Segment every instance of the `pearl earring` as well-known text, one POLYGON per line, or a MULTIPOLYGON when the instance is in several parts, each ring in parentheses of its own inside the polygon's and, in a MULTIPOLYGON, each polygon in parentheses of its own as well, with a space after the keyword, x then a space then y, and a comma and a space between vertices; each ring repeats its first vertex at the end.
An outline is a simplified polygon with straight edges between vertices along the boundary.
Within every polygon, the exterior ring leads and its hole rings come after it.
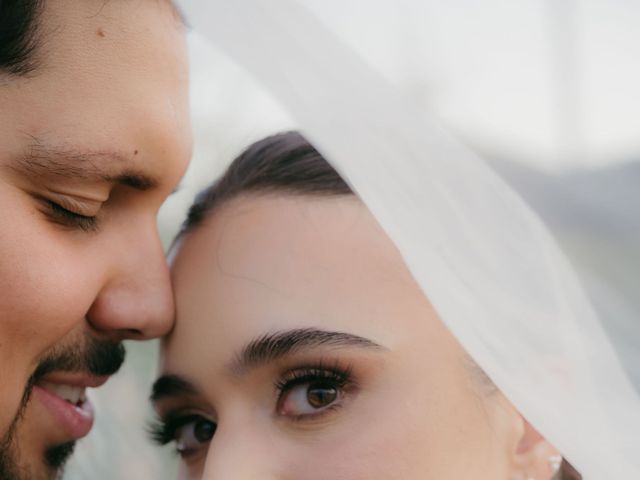
POLYGON ((554 475, 560 470, 562 463, 563 459, 562 456, 558 455, 554 455, 549 457, 548 461, 553 475, 554 475))

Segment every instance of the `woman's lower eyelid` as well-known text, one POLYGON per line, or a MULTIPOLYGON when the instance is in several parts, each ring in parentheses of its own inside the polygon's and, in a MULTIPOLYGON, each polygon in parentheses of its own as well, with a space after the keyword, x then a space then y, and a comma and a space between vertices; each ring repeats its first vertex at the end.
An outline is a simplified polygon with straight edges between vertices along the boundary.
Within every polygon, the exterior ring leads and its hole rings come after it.
POLYGON ((344 399, 340 399, 342 400, 323 409, 315 414, 308 414, 293 416, 289 416, 288 419, 297 422, 310 422, 323 420, 326 416, 336 412, 343 408, 343 403, 344 399))

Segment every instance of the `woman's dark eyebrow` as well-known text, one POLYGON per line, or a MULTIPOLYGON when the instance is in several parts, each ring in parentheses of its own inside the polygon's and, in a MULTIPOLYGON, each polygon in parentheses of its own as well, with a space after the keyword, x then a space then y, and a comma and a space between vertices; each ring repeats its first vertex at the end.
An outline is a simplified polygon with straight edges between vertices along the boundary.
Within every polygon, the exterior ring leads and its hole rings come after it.
POLYGON ((249 342, 240 352, 229 366, 229 370, 235 374, 239 375, 264 364, 272 362, 297 352, 304 348, 327 347, 339 348, 354 347, 378 350, 386 350, 384 347, 366 338, 351 334, 342 332, 329 331, 311 328, 305 328, 269 333, 249 342))
POLYGON ((198 389, 190 382, 184 378, 177 375, 164 375, 154 382, 152 388, 152 392, 150 396, 150 401, 154 404, 165 398, 171 397, 199 395, 198 389))
POLYGON ((131 167, 132 159, 135 153, 129 158, 121 153, 113 151, 82 151, 69 148, 62 148, 47 146, 40 143, 33 143, 24 155, 15 159, 12 166, 13 170, 28 176, 39 177, 59 177, 80 180, 104 182, 123 185, 141 191, 148 190, 158 185, 157 180, 142 172, 131 167))

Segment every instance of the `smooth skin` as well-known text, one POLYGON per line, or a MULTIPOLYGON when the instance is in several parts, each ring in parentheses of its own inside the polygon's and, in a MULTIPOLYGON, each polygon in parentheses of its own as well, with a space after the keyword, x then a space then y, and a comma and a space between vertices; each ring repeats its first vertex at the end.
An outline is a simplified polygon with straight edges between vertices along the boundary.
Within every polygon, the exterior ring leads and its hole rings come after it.
POLYGON ((441 321, 411 276, 396 248, 361 202, 352 196, 321 198, 272 194, 240 196, 217 208, 205 222, 180 240, 172 261, 172 278, 176 294, 177 324, 164 344, 162 370, 164 377, 156 383, 153 400, 160 417, 167 423, 158 430, 162 441, 174 440, 182 456, 180 479, 293 480, 379 480, 402 479, 549 480, 553 474, 547 458, 558 452, 538 435, 474 365, 441 321), (321 333, 284 353, 276 343, 296 331, 298 341, 311 331, 321 333), (349 379, 333 379, 321 370, 346 372, 349 379), (264 343, 264 335, 271 335, 271 347, 264 343))
MULTIPOLYGON (((0 439, 15 419, 27 382, 40 360, 53 350, 82 346, 87 337, 142 340, 162 336, 172 328, 174 309, 167 266, 156 225, 156 212, 184 174, 191 153, 191 133, 188 112, 188 68, 183 25, 170 2, 141 0, 121 2, 46 0, 40 18, 36 70, 25 77, 0 76, 0 293, 0 439), (96 219, 78 221, 74 214, 96 219)), ((44 446, 68 440, 39 406, 30 404, 19 429, 21 461, 34 470, 28 478, 40 478, 37 470, 44 446)))

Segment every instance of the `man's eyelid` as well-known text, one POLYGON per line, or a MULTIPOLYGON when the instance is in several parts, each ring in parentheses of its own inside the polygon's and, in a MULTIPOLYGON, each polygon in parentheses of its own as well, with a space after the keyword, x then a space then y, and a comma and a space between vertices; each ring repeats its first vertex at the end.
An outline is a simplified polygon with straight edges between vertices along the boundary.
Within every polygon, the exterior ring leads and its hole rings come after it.
POLYGON ((88 183, 84 183, 77 185, 47 185, 44 187, 50 194, 72 197, 88 201, 105 203, 108 200, 114 187, 115 186, 107 182, 101 182, 96 184, 88 183))
POLYGON ((56 194, 49 197, 47 201, 55 203, 72 213, 82 216, 91 217, 97 215, 104 204, 104 202, 85 199, 80 200, 68 195, 64 195, 56 194))

